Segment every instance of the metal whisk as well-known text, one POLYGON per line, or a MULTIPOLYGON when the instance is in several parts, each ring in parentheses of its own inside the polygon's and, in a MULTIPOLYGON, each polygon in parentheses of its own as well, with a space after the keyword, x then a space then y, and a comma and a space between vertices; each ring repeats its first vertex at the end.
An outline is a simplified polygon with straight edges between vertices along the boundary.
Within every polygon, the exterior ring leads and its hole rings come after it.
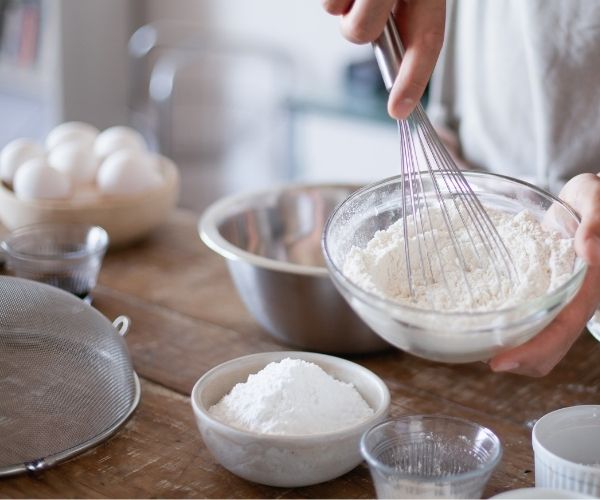
MULTIPOLYGON (((517 273, 507 247, 481 202, 443 144, 420 103, 406 120, 397 121, 401 150, 401 187, 403 195, 402 206, 406 273, 411 297, 415 298, 415 281, 427 284, 435 282, 433 268, 437 265, 450 296, 450 290, 439 246, 434 235, 431 213, 434 208, 440 210, 462 278, 473 302, 473 289, 468 277, 469 268, 466 255, 474 253, 479 266, 490 265, 495 273, 497 285, 501 287, 501 277, 505 276, 511 285, 518 281, 517 273), (463 227, 467 236, 461 240, 456 234, 463 227), (415 236, 416 242, 411 252, 409 236, 415 236), (429 244, 425 234, 429 234, 429 244)), ((404 49, 393 18, 390 17, 382 34, 373 44, 375 55, 387 89, 390 90, 397 74, 404 54, 404 49)))

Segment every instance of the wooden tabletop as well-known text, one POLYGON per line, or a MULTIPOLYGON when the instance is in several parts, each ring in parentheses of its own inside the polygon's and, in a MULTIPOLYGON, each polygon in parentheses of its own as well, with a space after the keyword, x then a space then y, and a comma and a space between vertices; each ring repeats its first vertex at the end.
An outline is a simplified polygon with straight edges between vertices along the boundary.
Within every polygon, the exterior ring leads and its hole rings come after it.
MULTIPOLYGON (((211 367, 238 356, 265 351, 283 350, 289 347, 274 341, 245 310, 230 280, 223 260, 205 247, 197 237, 195 213, 181 211, 174 213, 167 224, 142 243, 107 255, 94 296, 94 305, 111 320, 123 313, 134 321, 126 340, 136 369, 142 381, 141 403, 130 419, 112 438, 87 452, 36 476, 22 475, 0 480, 0 497, 108 497, 331 498, 370 498, 374 492, 367 467, 364 463, 343 477, 323 484, 297 489, 274 488, 251 483, 236 477, 221 467, 205 447, 194 422, 189 395, 196 380, 211 367)), ((424 361, 394 349, 384 353, 351 358, 376 373, 387 383, 392 395, 391 416, 427 413, 441 413, 465 418, 487 426, 499 435, 504 447, 504 454, 484 493, 485 498, 509 489, 533 486, 534 468, 530 436, 533 423, 546 412, 569 405, 598 403, 600 391, 600 343, 584 333, 559 366, 547 378, 530 379, 508 374, 493 374, 483 362, 456 366, 424 361)))

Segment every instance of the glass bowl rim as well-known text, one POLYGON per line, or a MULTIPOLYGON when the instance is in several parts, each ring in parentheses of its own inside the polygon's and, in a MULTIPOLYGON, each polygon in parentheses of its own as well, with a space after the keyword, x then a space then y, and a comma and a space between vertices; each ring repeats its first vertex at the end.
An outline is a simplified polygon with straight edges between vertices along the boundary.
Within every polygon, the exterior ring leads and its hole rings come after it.
POLYGON ((0 251, 13 258, 32 261, 67 261, 88 258, 97 255, 103 254, 107 249, 110 239, 106 230, 99 225, 82 223, 36 223, 25 225, 12 230, 0 243, 0 251), (54 229, 75 229, 88 230, 87 234, 92 230, 96 230, 100 236, 100 243, 96 248, 90 249, 84 249, 58 254, 41 254, 23 251, 15 249, 12 245, 18 238, 42 230, 51 230, 54 229))
POLYGON ((503 447, 500 439, 497 434, 487 427, 472 421, 459 417, 435 413, 432 414, 424 414, 406 415, 387 419, 375 425, 369 429, 361 436, 360 445, 360 450, 363 457, 367 462, 370 467, 374 467, 387 473, 392 474, 401 479, 409 479, 419 482, 429 482, 432 480, 442 480, 446 479, 450 482, 475 478, 492 471, 499 463, 503 454, 503 447), (462 473, 449 476, 430 477, 418 474, 400 473, 395 469, 383 463, 367 451, 366 441, 371 433, 390 424, 402 421, 416 420, 415 419, 426 421, 449 421, 463 425, 466 424, 472 428, 477 428, 494 441, 495 447, 495 453, 490 460, 484 463, 481 467, 462 473))
MULTIPOLYGON (((505 314, 532 309, 534 313, 538 312, 538 306, 547 302, 552 302, 585 275, 588 266, 586 262, 576 255, 575 266, 579 265, 579 269, 575 269, 569 279, 552 291, 534 299, 513 306, 487 311, 440 311, 415 307, 390 300, 363 289, 348 279, 333 261, 330 255, 327 242, 332 222, 342 208, 352 200, 380 187, 394 183, 400 179, 401 175, 389 177, 368 185, 354 192, 334 209, 326 221, 322 235, 321 244, 326 265, 334 279, 345 289, 350 289, 351 293, 367 303, 380 309, 391 309, 397 311, 408 311, 412 313, 434 315, 453 318, 465 316, 483 318, 489 315, 505 314)), ((551 193, 525 181, 501 174, 484 172, 464 171, 463 176, 477 178, 497 178, 503 181, 523 186, 559 205, 580 225, 581 218, 575 210, 567 203, 551 193)), ((519 321, 530 315, 519 315, 519 321)), ((425 174, 429 175, 428 171, 420 171, 418 175, 425 174)))

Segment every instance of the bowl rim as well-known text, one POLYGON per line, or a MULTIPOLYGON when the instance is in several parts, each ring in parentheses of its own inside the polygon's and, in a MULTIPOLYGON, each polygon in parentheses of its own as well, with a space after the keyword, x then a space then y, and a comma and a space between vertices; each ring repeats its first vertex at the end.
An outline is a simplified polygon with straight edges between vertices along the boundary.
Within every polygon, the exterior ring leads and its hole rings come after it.
POLYGON ((127 207, 138 204, 142 201, 171 191, 179 185, 179 175, 177 167, 171 159, 157 153, 153 153, 159 161, 159 170, 164 182, 157 186, 151 189, 131 195, 100 195, 92 201, 85 199, 21 199, 17 197, 12 189, 4 182, 0 180, 0 199, 3 197, 27 206, 41 210, 45 209, 60 212, 69 212, 75 210, 99 210, 105 208, 112 208, 127 207))
MULTIPOLYGON (((575 266, 579 266, 567 280, 557 288, 546 294, 513 306, 487 311, 442 311, 420 308, 396 302, 379 296, 358 286, 345 276, 331 258, 326 241, 332 221, 343 205, 371 190, 398 181, 402 176, 396 175, 366 186, 353 193, 334 209, 326 222, 322 235, 321 244, 326 264, 334 281, 339 281, 343 288, 350 289, 353 296, 357 296, 365 302, 380 309, 389 309, 420 314, 438 315, 442 317, 456 318, 466 316, 480 318, 484 318, 489 315, 505 314, 531 310, 537 313, 537 307, 533 307, 551 300, 565 292, 571 285, 579 280, 581 285, 588 267, 586 262, 576 255, 575 266)), ((527 182, 505 175, 487 172, 463 171, 465 177, 484 178, 491 177, 526 187, 562 206, 573 218, 579 226, 581 219, 578 213, 567 203, 551 193, 527 182)), ((486 330, 495 331, 496 327, 492 325, 486 330)), ((429 171, 422 171, 418 173, 429 175, 429 171)), ((517 316, 522 320, 530 315, 522 316, 517 316)))
POLYGON ((411 414, 387 419, 372 427, 363 434, 360 441, 360 448, 361 454, 369 466, 404 479, 410 479, 416 481, 431 481, 430 477, 419 474, 413 474, 405 473, 399 474, 397 470, 383 463, 366 451, 366 441, 369 434, 382 427, 391 423, 416 419, 425 420, 438 420, 451 421, 462 424, 468 424, 469 427, 476 427, 483 431, 494 440, 497 446, 496 452, 491 461, 485 463, 482 467, 466 472, 458 474, 452 476, 452 480, 463 480, 472 478, 493 471, 502 459, 503 453, 503 448, 502 443, 498 435, 489 428, 478 423, 464 418, 438 413, 430 414, 411 414))
POLYGON ((552 498, 577 499, 593 499, 594 497, 578 492, 564 489, 548 487, 537 487, 533 486, 506 490, 491 497, 490 500, 497 499, 517 499, 521 500, 528 499, 548 499, 552 498))
POLYGON ((562 457, 549 450, 539 439, 538 434, 539 434, 541 425, 544 425, 544 419, 548 420, 562 413, 567 413, 579 410, 594 409, 600 413, 600 404, 595 405, 589 404, 587 405, 575 405, 557 409, 545 414, 537 420, 532 430, 532 447, 535 455, 542 456, 547 459, 548 458, 555 462, 578 472, 585 472, 600 477, 600 468, 593 466, 580 463, 569 460, 562 457))
MULTIPOLYGON (((345 358, 309 351, 289 351, 268 351, 246 355, 232 359, 219 364, 210 369, 201 376, 194 385, 190 396, 191 404, 195 416, 209 421, 211 425, 229 434, 266 441, 273 440, 290 444, 321 442, 328 438, 335 438, 356 433, 361 433, 388 414, 391 402, 391 397, 389 389, 383 380, 371 370, 345 358), (200 392, 213 377, 225 368, 246 360, 255 359, 259 360, 267 357, 263 367, 272 362, 280 361, 286 358, 299 359, 315 363, 327 372, 318 360, 324 360, 344 365, 356 372, 362 377, 368 377, 375 383, 378 389, 383 395, 383 400, 378 408, 373 408, 374 412, 371 416, 353 425, 333 431, 310 434, 276 434, 264 433, 237 428, 213 417, 205 406, 200 403, 198 396, 200 392), (269 359, 273 357, 278 359, 269 359)), ((232 386, 223 396, 231 391, 232 386)))
POLYGON ((244 262, 251 265, 275 271, 322 277, 330 276, 326 266, 304 265, 272 259, 249 252, 231 243, 221 235, 218 226, 226 216, 222 214, 231 215, 236 207, 249 200, 257 198, 262 198, 274 194, 302 189, 351 189, 355 192, 365 185, 354 183, 325 183, 293 182, 291 183, 284 183, 268 188, 229 195, 217 200, 205 209, 198 222, 198 230, 201 240, 212 250, 228 260, 244 262))
POLYGON ((106 251, 110 243, 110 237, 107 231, 99 225, 76 222, 51 222, 47 223, 41 222, 21 226, 9 232, 4 238, 0 240, 0 254, 4 253, 11 258, 15 259, 31 261, 69 261, 81 259, 87 259, 99 255, 103 255, 106 251), (91 250, 84 249, 57 254, 39 254, 17 250, 10 244, 21 236, 29 234, 38 230, 53 230, 74 229, 87 230, 87 235, 91 230, 96 230, 101 238, 99 246, 91 250))

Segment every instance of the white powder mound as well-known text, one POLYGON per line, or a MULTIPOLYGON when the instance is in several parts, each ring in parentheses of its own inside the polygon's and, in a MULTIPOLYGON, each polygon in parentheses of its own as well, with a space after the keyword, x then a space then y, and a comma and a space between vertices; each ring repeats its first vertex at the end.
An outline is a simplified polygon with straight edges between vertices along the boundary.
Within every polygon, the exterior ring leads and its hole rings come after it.
POLYGON ((510 280, 507 259, 498 261, 496 266, 490 261, 482 241, 476 238, 473 226, 468 230, 456 209, 450 212, 450 220, 463 254, 466 267, 466 280, 440 208, 431 207, 431 225, 427 224, 423 231, 416 232, 412 216, 407 217, 407 237, 410 259, 414 298, 410 291, 405 254, 404 222, 400 219, 386 229, 377 232, 364 248, 353 247, 346 258, 343 269, 344 275, 360 287, 381 297, 414 307, 444 311, 491 311, 513 306, 544 295, 560 286, 572 275, 575 259, 572 239, 563 237, 560 233, 546 230, 532 213, 525 210, 516 215, 487 208, 487 212, 510 253, 510 258, 518 276, 517 280, 510 280), (422 254, 424 266, 420 266, 422 254))
POLYGON ((249 376, 246 382, 237 384, 227 395, 209 409, 209 413, 215 418, 238 428, 261 433, 295 435, 323 433, 351 426, 366 419, 374 413, 352 384, 339 381, 328 374, 316 364, 296 359, 287 358, 279 362, 273 362, 257 373, 249 376))

